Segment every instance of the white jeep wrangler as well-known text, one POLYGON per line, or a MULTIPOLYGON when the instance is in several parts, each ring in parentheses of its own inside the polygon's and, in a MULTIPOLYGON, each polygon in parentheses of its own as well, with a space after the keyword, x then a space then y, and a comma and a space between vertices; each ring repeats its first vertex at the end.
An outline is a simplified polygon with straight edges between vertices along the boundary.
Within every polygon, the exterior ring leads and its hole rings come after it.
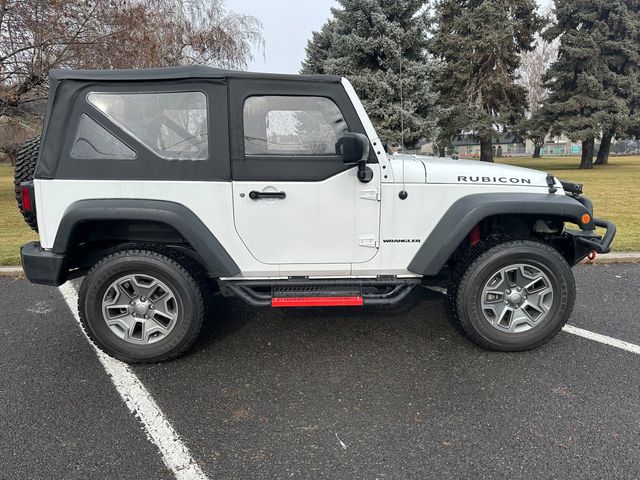
POLYGON ((206 304, 217 294, 237 296, 255 306, 296 307, 390 305, 405 299, 414 287, 448 281, 448 294, 454 318, 473 341, 485 348, 504 351, 528 350, 544 343, 561 329, 571 314, 576 292, 571 268, 592 252, 608 252, 615 233, 614 224, 593 218, 592 206, 578 185, 560 182, 545 173, 509 166, 466 161, 387 154, 350 82, 340 77, 259 74, 194 67, 127 71, 51 71, 47 113, 41 137, 26 144, 17 159, 16 190, 19 206, 28 223, 39 231, 40 241, 21 248, 23 268, 31 282, 57 286, 74 277, 85 276, 79 295, 79 312, 86 331, 100 348, 126 362, 155 362, 178 357, 193 343, 206 316, 206 304), (596 226, 607 228, 603 238, 595 233, 596 226))

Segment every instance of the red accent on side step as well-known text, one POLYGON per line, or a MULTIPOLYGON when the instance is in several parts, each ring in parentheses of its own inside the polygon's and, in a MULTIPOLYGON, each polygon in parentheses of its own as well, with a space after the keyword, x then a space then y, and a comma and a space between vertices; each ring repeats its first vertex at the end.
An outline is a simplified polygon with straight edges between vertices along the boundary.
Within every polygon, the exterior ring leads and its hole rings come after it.
POLYGON ((310 307, 333 306, 363 306, 363 298, 360 296, 353 296, 351 297, 301 297, 279 298, 273 298, 271 303, 272 307, 310 307))

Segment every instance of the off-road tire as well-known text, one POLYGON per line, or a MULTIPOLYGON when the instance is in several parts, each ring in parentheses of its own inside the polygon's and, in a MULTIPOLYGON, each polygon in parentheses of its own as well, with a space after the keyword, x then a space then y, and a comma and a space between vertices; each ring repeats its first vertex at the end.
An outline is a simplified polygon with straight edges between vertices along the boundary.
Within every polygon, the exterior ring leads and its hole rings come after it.
POLYGON ((447 301, 451 314, 449 318, 453 323, 455 327, 460 328, 459 319, 455 313, 457 309, 457 292, 461 281, 471 265, 478 257, 490 249, 502 243, 504 243, 514 239, 499 235, 492 235, 483 239, 478 243, 467 249, 457 257, 456 262, 452 269, 448 280, 447 293, 447 301))
POLYGON ((40 137, 36 137, 25 142, 16 155, 14 175, 14 183, 16 199, 20 211, 25 221, 33 230, 38 231, 36 216, 34 212, 25 212, 22 203, 20 188, 22 182, 33 180, 40 144, 40 137))
POLYGON ((207 285, 199 266, 187 256, 171 250, 158 247, 153 249, 128 249, 111 253, 105 257, 89 270, 80 288, 78 305, 81 322, 87 334, 98 347, 115 358, 128 363, 156 363, 174 359, 182 355, 193 345, 199 334, 206 312, 207 285), (133 345, 118 337, 109 329, 102 313, 102 300, 107 289, 113 280, 129 273, 150 275, 161 280, 172 289, 179 304, 179 315, 174 328, 166 337, 156 343, 144 345, 133 345))
POLYGON ((570 266, 562 255, 556 250, 548 245, 532 240, 518 240, 492 244, 485 244, 467 257, 465 262, 460 264, 457 275, 452 280, 449 295, 453 316, 461 328, 472 341, 485 349, 497 351, 526 351, 542 346, 555 336, 564 326, 571 315, 575 301, 575 281, 570 266), (480 306, 483 286, 495 271, 501 267, 523 262, 534 265, 546 274, 553 286, 554 300, 547 317, 536 327, 526 332, 514 333, 502 332, 495 328, 485 319, 480 306))

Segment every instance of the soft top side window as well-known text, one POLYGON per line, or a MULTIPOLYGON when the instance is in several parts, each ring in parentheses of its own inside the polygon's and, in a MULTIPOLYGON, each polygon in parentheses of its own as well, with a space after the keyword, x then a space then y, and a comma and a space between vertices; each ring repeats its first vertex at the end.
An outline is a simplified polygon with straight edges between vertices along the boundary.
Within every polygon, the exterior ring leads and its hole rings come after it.
POLYGON ((209 156, 207 98, 204 93, 197 91, 191 92, 156 92, 142 93, 92 92, 87 95, 87 102, 108 117, 111 121, 161 158, 171 160, 206 160, 209 156))
POLYGON ((74 139, 71 152, 71 156, 78 159, 136 159, 136 152, 86 114, 82 114, 80 118, 74 139))
POLYGON ((348 131, 347 123, 337 105, 330 98, 309 96, 277 96, 252 96, 246 99, 243 110, 244 136, 245 155, 264 156, 276 155, 299 156, 319 156, 336 155, 336 144, 344 132, 348 131))

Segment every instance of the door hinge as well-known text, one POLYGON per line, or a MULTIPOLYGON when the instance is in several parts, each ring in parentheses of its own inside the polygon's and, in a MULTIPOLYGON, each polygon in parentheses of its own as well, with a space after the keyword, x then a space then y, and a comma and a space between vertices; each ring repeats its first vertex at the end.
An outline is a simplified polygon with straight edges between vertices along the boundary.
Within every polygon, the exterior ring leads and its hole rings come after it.
POLYGON ((376 248, 378 247, 378 243, 377 238, 375 235, 364 235, 359 237, 358 245, 362 247, 372 248, 376 248))
POLYGON ((363 199, 367 200, 380 201, 380 194, 377 188, 372 188, 374 189, 366 189, 360 190, 360 198, 363 199))

